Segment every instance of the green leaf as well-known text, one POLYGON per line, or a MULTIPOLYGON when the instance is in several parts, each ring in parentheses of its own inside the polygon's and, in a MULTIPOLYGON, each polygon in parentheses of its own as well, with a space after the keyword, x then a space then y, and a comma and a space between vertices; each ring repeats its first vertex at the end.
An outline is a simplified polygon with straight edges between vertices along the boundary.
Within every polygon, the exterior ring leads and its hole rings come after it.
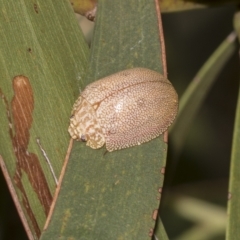
POLYGON ((30 1, 24 0, 11 2, 0 0, 0 29, 1 33, 0 50, 0 84, 2 100, 0 104, 0 153, 7 167, 5 173, 10 175, 18 196, 21 207, 32 232, 33 238, 38 238, 45 222, 53 194, 56 186, 44 156, 35 139, 40 138, 42 146, 52 164, 57 176, 59 175, 69 142, 69 135, 67 131, 70 111, 75 98, 80 93, 78 89, 88 65, 88 59, 89 51, 78 25, 69 1, 59 1, 53 4, 51 0, 30 1), (13 84, 13 77, 23 75, 27 78, 19 77, 13 84), (17 101, 12 102, 13 95, 17 101))
POLYGON ((167 240, 169 239, 166 232, 161 219, 159 218, 158 218, 156 226, 152 240, 167 240))
POLYGON ((223 67, 233 54, 236 49, 235 39, 236 41, 236 34, 233 32, 224 40, 209 58, 198 72, 184 93, 180 100, 179 106, 179 110, 177 119, 171 128, 171 140, 174 145, 174 154, 178 155, 181 150, 190 125, 197 113, 204 100, 221 71, 223 67))
MULTIPOLYGON (((41 239, 53 239, 57 236, 61 239, 71 238, 77 239, 149 239, 154 227, 156 215, 160 200, 160 189, 163 183, 163 169, 165 165, 167 144, 163 142, 163 136, 152 141, 135 147, 109 153, 104 149, 94 150, 88 147, 83 143, 75 142, 72 151, 53 214, 49 225, 41 239)), ((147 0, 125 0, 119 1, 103 0, 99 2, 93 42, 91 52, 91 70, 85 82, 86 85, 94 80, 125 69, 136 67, 144 67, 163 72, 163 67, 162 47, 160 43, 158 22, 156 13, 155 2, 147 0)))
MULTIPOLYGON (((239 173, 240 169, 240 147, 239 149, 240 143, 240 95, 239 93, 238 100, 236 111, 235 124, 234 129, 233 140, 231 158, 230 179, 229 183, 228 204, 228 217, 227 230, 226 239, 229 240, 236 240, 239 238, 240 234, 239 226, 240 218, 240 188, 239 190, 240 183, 240 177, 239 173)), ((239 88, 239 92, 240 94, 240 90, 239 88)))
MULTIPOLYGON (((238 102, 237 102, 235 122, 233 137, 233 140, 231 156, 230 179, 229 183, 228 208, 228 218, 226 238, 228 240, 236 240, 239 238, 240 234, 239 224, 240 220, 240 187, 239 189, 240 183, 240 173, 239 175, 240 167, 240 130, 240 90, 239 88, 238 102)), ((234 26, 238 36, 238 40, 240 41, 240 12, 237 12, 234 17, 234 26)))

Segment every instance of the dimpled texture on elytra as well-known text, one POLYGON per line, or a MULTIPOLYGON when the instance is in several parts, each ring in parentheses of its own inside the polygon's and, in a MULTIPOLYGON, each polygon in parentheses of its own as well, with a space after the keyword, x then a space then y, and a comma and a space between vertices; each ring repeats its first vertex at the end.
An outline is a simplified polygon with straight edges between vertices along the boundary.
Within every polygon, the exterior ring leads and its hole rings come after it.
POLYGON ((159 73, 145 68, 135 68, 119 72, 89 84, 80 95, 73 107, 72 114, 70 121, 70 125, 68 130, 72 138, 82 141, 86 141, 87 145, 94 149, 101 148, 106 142, 106 148, 109 152, 141 144, 157 137, 168 129, 175 118, 178 110, 178 96, 171 83, 159 73))

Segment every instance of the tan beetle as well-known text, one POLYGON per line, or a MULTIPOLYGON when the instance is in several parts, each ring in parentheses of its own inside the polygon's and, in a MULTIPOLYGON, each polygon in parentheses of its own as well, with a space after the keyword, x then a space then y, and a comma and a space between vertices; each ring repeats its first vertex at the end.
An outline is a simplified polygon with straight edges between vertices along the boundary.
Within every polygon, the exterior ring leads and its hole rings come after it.
POLYGON ((157 137, 168 129, 175 118, 178 110, 178 96, 171 83, 159 73, 145 68, 134 68, 119 72, 89 84, 80 95, 73 107, 72 114, 70 121, 70 125, 68 130, 72 138, 86 142, 87 145, 94 149, 101 148, 106 142, 106 148, 109 152, 141 144, 157 137))

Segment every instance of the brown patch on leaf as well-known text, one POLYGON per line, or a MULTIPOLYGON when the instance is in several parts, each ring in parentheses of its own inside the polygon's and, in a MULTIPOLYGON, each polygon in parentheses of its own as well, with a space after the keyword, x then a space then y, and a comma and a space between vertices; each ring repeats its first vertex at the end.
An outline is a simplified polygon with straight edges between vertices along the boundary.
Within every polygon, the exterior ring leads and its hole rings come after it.
POLYGON ((153 212, 152 216, 153 220, 157 221, 156 220, 158 215, 158 209, 155 209, 153 212))
POLYGON ((38 14, 39 13, 38 8, 38 6, 35 2, 34 5, 34 11, 38 14))
POLYGON ((29 142, 30 136, 29 130, 30 130, 32 122, 32 114, 34 107, 34 103, 33 92, 29 80, 24 76, 18 76, 13 79, 13 87, 15 95, 12 100, 11 105, 14 128, 15 130, 15 134, 12 140, 15 153, 17 160, 17 167, 14 179, 17 185, 20 180, 21 182, 22 169, 27 173, 30 183, 37 194, 40 201, 43 206, 45 211, 45 215, 47 216, 52 201, 52 197, 49 189, 43 172, 37 156, 33 153, 29 153, 27 150, 29 142))
POLYGON ((149 237, 152 237, 154 232, 155 231, 151 228, 149 231, 149 235, 148 233, 149 237))
POLYGON ((16 171, 15 173, 14 180, 17 186, 21 192, 22 194, 22 203, 30 219, 36 235, 37 235, 38 238, 40 238, 41 232, 34 214, 31 208, 30 204, 28 200, 27 195, 21 181, 20 176, 16 183, 15 175, 16 177, 16 171))
POLYGON ((17 160, 16 164, 16 168, 14 176, 14 181, 17 186, 21 192, 23 196, 23 200, 22 201, 26 211, 32 223, 36 233, 39 238, 40 234, 40 230, 32 210, 31 209, 24 187, 21 182, 23 170, 27 175, 29 180, 32 187, 36 193, 44 209, 45 215, 47 216, 49 211, 52 200, 52 196, 48 186, 47 182, 36 154, 28 152, 28 146, 30 137, 30 133, 29 131, 31 127, 33 119, 32 120, 32 115, 34 107, 34 103, 33 92, 29 81, 27 77, 23 76, 16 76, 13 80, 13 84, 14 96, 11 103, 11 107, 12 119, 11 119, 9 107, 7 100, 2 93, 3 98, 6 105, 9 124, 9 133, 11 138, 15 156, 17 160), (14 128, 14 134, 13 132, 12 125, 14 128))
POLYGON ((160 171, 162 175, 163 174, 164 176, 165 172, 165 167, 162 167, 160 171))

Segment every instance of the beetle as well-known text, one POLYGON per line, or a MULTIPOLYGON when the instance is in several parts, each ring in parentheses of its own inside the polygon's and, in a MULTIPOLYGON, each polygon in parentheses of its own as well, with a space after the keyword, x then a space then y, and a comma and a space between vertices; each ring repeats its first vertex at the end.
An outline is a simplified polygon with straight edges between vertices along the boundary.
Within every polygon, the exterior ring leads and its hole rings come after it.
POLYGON ((73 107, 70 123, 68 130, 72 138, 81 141, 86 142, 86 145, 94 149, 101 148, 105 143, 107 151, 112 152, 112 151, 138 145, 151 140, 157 137, 167 130, 174 120, 177 114, 178 108, 178 96, 172 84, 164 76, 157 72, 146 68, 133 68, 116 73, 96 81, 86 86, 75 103, 73 107))

